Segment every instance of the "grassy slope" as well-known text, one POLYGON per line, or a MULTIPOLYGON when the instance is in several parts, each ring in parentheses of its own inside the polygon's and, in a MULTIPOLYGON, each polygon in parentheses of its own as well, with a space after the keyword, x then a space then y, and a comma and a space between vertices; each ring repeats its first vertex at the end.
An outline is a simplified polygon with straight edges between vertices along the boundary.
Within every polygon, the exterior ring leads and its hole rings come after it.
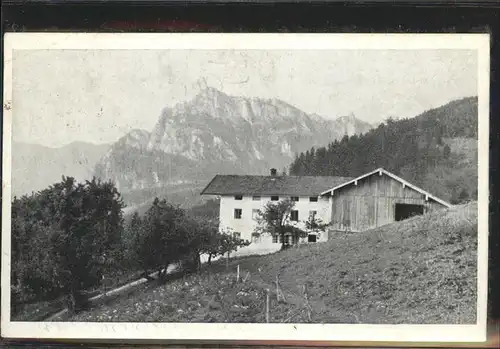
POLYGON ((308 322, 309 318, 302 286, 308 286, 311 322, 345 323, 475 323, 476 305, 477 203, 472 203, 455 207, 443 212, 436 212, 365 232, 340 237, 324 244, 308 245, 265 256, 253 256, 232 260, 227 271, 224 262, 208 267, 200 274, 173 281, 163 286, 150 285, 112 303, 75 316, 70 320, 83 321, 250 322, 264 322, 265 288, 271 288, 271 322, 308 322), (274 292, 277 273, 287 301, 278 304, 274 292), (245 283, 234 283, 237 263, 243 276, 250 275, 245 283))

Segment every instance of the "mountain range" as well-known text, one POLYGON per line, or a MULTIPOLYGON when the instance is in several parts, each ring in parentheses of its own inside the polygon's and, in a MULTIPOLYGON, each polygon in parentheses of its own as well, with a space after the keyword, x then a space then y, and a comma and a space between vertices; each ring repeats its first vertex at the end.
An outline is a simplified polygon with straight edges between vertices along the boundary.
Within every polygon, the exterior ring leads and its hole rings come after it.
MULTIPOLYGON (((33 144, 13 143, 13 195, 20 195, 41 189, 60 180, 62 175, 73 176, 78 180, 87 179, 94 175, 104 180, 114 180, 130 209, 159 196, 188 207, 200 202, 199 190, 216 174, 267 174, 270 168, 277 168, 280 172, 289 168, 296 155, 314 147, 321 147, 346 136, 365 134, 375 126, 360 120, 352 114, 336 118, 306 113, 282 100, 231 96, 208 86, 199 92, 193 99, 163 109, 153 130, 133 130, 112 144, 100 145, 78 142, 56 149, 33 144)), ((462 113, 463 103, 451 102, 450 107, 459 118, 462 113)))
POLYGON ((36 144, 13 142, 12 186, 13 194, 18 196, 40 190, 60 180, 62 175, 72 176, 81 181, 88 179, 94 175, 104 180, 113 180, 122 193, 127 204, 137 205, 157 195, 170 197, 176 202, 189 206, 201 187, 217 173, 231 173, 266 174, 271 167, 286 171, 295 154, 314 146, 319 146, 344 135, 362 134, 371 129, 372 125, 358 119, 353 114, 332 119, 315 114, 308 114, 285 102, 277 99, 251 98, 228 95, 214 88, 208 87, 199 92, 193 99, 163 109, 152 131, 136 129, 126 134, 114 143, 99 145, 83 142, 75 142, 59 148, 52 148, 36 144), (187 190, 193 191, 185 196, 187 190))
POLYGON ((96 165, 95 174, 102 179, 112 179, 130 203, 137 204, 150 194, 152 187, 154 192, 160 192, 167 187, 171 189, 191 183, 206 183, 216 173, 246 174, 265 174, 273 167, 281 170, 288 167, 295 154, 312 146, 319 146, 331 140, 340 138, 346 134, 352 135, 367 132, 373 126, 351 115, 334 119, 329 119, 315 114, 310 115, 289 104, 276 99, 247 98, 229 95, 208 86, 191 100, 163 109, 158 121, 151 132, 143 130, 133 130, 114 143, 96 165))
POLYGON ((61 180, 62 175, 72 176, 81 181, 91 178, 94 172, 95 165, 106 152, 109 148, 109 144, 99 145, 83 142, 74 142, 59 148, 53 148, 40 145, 18 142, 12 142, 12 194, 18 196, 41 190, 56 182, 61 180))

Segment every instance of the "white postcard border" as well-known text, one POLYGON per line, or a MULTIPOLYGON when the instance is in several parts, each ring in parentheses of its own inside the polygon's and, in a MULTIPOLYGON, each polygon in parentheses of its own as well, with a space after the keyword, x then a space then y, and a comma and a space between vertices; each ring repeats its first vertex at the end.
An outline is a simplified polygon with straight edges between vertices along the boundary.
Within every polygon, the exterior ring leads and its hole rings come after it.
POLYGON ((487 303, 488 227, 489 165, 489 89, 490 55, 488 34, 209 34, 173 33, 166 34, 92 33, 7 33, 4 37, 4 98, 3 113, 2 246, 1 283, 2 287, 1 310, 1 333, 3 337, 12 338, 68 339, 193 340, 309 341, 371 341, 420 342, 480 342, 486 340, 487 303), (12 100, 12 64, 13 50, 31 50, 35 49, 57 50, 62 49, 154 50, 165 49, 235 49, 287 50, 394 49, 468 49, 477 50, 478 58, 479 170, 478 197, 478 274, 477 325, 383 325, 303 324, 220 324, 174 323, 85 323, 63 322, 10 322, 10 285, 11 137, 11 123, 15 104, 12 100))

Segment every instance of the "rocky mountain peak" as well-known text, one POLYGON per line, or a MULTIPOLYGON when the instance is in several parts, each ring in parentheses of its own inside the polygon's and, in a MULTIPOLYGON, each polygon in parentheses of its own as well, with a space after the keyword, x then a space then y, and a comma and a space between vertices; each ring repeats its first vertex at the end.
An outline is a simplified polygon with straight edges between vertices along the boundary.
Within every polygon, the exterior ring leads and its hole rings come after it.
POLYGON ((294 155, 314 146, 321 146, 341 137, 345 134, 363 133, 369 129, 369 125, 359 120, 334 120, 308 114, 288 103, 277 99, 251 98, 229 95, 210 86, 204 86, 196 96, 190 100, 163 109, 158 121, 150 133, 144 130, 133 130, 119 140, 97 166, 100 176, 113 179, 120 184, 120 190, 155 187, 180 179, 185 180, 192 178, 209 180, 212 175, 219 173, 267 174, 269 167, 283 168, 288 166, 293 160, 294 155))
POLYGON ((118 140, 115 145, 119 145, 123 147, 128 147, 140 149, 144 148, 147 144, 150 136, 150 132, 142 129, 133 129, 125 135, 118 140))

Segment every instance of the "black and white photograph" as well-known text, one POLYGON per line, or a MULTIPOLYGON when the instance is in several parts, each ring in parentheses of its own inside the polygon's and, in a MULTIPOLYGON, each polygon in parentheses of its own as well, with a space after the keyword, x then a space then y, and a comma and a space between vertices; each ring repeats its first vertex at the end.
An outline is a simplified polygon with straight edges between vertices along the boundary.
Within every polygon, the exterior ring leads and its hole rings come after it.
POLYGON ((489 37, 484 34, 371 34, 107 34, 19 33, 6 35, 3 122, 2 231, 2 336, 69 337, 272 340, 367 340, 472 341, 485 339, 487 278, 488 195, 489 37))

